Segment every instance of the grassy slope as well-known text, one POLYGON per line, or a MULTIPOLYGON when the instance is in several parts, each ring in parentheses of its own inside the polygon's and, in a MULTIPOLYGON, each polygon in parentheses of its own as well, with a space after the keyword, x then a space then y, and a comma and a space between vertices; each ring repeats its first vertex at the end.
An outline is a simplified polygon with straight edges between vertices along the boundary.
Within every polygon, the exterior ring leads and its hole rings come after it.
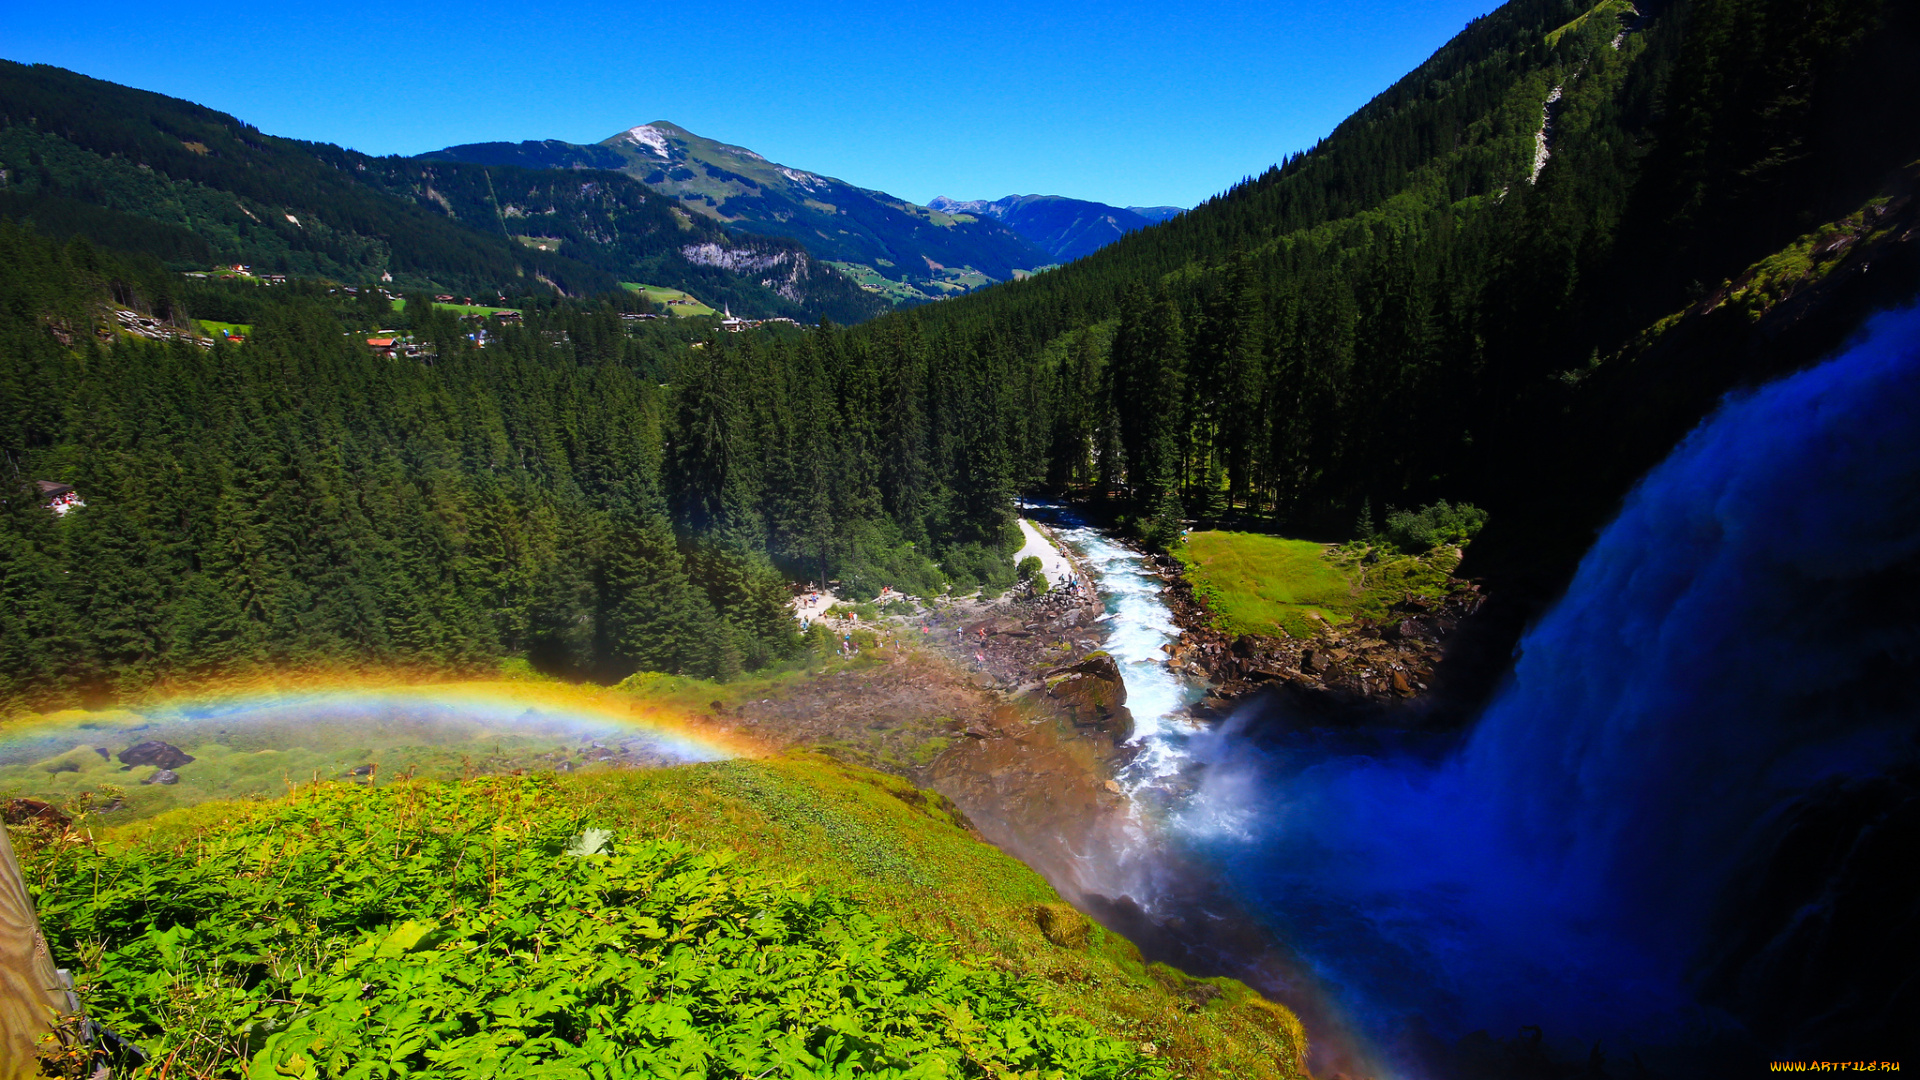
MULTIPOLYGON (((966 832, 942 801, 897 779, 814 756, 568 777, 558 782, 565 803, 626 840, 675 839, 704 851, 731 850, 746 870, 851 898, 868 911, 921 938, 952 942, 955 957, 1031 980, 1050 1008, 1088 1020, 1100 1030, 1145 1048, 1180 1076, 1296 1076, 1304 1045, 1293 1016, 1228 979, 1199 982, 1164 967, 1145 965, 1131 944, 1081 920, 1036 873, 966 832), (1042 911, 1055 922, 1052 943, 1041 928, 1042 911)), ((273 810, 275 804, 212 802, 95 833, 102 843, 183 847, 273 810)), ((34 837, 22 835, 32 876, 34 837)))
POLYGON ((924 302, 933 298, 910 283, 888 278, 872 267, 864 264, 840 261, 827 264, 853 280, 864 289, 882 296, 892 303, 924 302))
POLYGON ((1398 556, 1363 547, 1338 547, 1262 534, 1214 531, 1193 533, 1176 552, 1196 593, 1204 598, 1219 628, 1228 632, 1311 637, 1320 625, 1314 616, 1336 625, 1356 617, 1378 618, 1407 593, 1438 596, 1446 592, 1446 579, 1461 559, 1458 550, 1444 549, 1418 557, 1398 556))
POLYGON ((1354 615, 1358 598, 1346 575, 1326 557, 1326 545, 1259 534, 1215 531, 1192 533, 1179 554, 1197 591, 1204 595, 1222 629, 1237 633, 1273 634, 1277 628, 1293 636, 1310 636, 1314 628, 1313 613, 1330 622, 1346 621, 1354 615))
POLYGON ((718 315, 719 311, 698 300, 690 294, 680 290, 630 282, 621 282, 624 288, 645 294, 650 300, 674 315, 685 317, 718 315), (694 300, 691 305, 667 305, 668 300, 694 300))
MULTIPOLYGON (((209 801, 272 798, 285 793, 291 783, 345 777, 352 768, 376 763, 383 778, 407 773, 431 780, 526 769, 590 769, 597 766, 579 752, 580 744, 602 734, 518 733, 483 724, 467 732, 396 720, 380 724, 310 724, 296 715, 282 719, 254 719, 229 731, 224 721, 152 726, 180 699, 209 702, 258 700, 259 695, 339 690, 344 680, 317 672, 307 681, 284 674, 268 679, 217 679, 187 687, 156 687, 147 695, 132 695, 115 707, 91 711, 76 709, 4 718, 0 731, 9 740, 0 756, 0 797, 33 797, 64 805, 105 804, 119 798, 124 804, 114 820, 144 818, 209 801), (147 783, 158 770, 144 765, 125 770, 92 748, 100 745, 114 751, 147 739, 163 739, 195 758, 171 785, 147 783)), ((716 701, 729 708, 744 700, 772 694, 807 674, 796 667, 724 683, 655 673, 636 674, 615 690, 582 694, 584 700, 616 710, 660 710, 671 716, 698 715, 716 701)), ((504 662, 497 681, 450 680, 452 686, 540 689, 564 685, 533 672, 523 659, 504 662)), ((390 679, 357 680, 348 675, 345 685, 404 685, 428 681, 401 672, 390 679)), ((850 661, 829 659, 823 670, 870 664, 864 657, 850 661)))
MULTIPOLYGON (((458 304, 442 302, 435 302, 433 306, 437 310, 450 310, 462 315, 480 315, 491 316, 502 311, 510 311, 515 309, 492 306, 458 304)), ((405 298, 390 300, 391 308, 397 312, 404 312, 406 303, 405 298)))

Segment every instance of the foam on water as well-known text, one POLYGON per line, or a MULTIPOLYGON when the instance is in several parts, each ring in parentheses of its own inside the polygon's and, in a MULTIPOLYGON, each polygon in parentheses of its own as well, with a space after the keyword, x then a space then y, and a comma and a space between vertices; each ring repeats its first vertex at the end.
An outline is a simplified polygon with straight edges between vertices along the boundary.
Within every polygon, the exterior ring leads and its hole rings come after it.
POLYGON ((1129 741, 1139 752, 1120 779, 1134 793, 1160 785, 1181 773, 1191 761, 1187 744, 1203 730, 1185 715, 1185 710, 1201 696, 1201 690, 1169 668, 1164 647, 1178 640, 1180 631, 1162 597, 1164 586, 1138 553, 1081 522, 1059 507, 1046 507, 1046 514, 1058 523, 1054 534, 1077 552, 1095 579, 1093 583, 1108 614, 1109 633, 1106 649, 1115 660, 1127 691, 1127 706, 1135 722, 1129 741))

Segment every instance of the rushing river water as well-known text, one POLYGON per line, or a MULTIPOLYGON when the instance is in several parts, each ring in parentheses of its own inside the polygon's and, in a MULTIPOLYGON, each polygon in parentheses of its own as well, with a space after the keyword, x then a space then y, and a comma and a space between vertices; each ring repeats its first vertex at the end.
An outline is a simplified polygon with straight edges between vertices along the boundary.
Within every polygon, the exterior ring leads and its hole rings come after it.
POLYGON ((1134 727, 1130 741, 1138 752, 1121 777, 1125 786, 1137 796, 1175 780, 1191 762, 1189 743, 1205 729, 1187 717, 1187 708, 1199 699, 1204 689, 1168 668, 1165 647, 1176 641, 1181 633, 1162 598, 1163 582, 1149 570, 1140 554, 1055 506, 1041 510, 1054 524, 1055 537, 1069 545, 1095 579, 1095 585, 1106 610, 1109 628, 1106 650, 1114 657, 1126 686, 1134 727))
MULTIPOLYGON (((1861 340, 1832 361, 1726 403, 1644 479, 1587 555, 1562 601, 1523 637, 1510 681, 1452 747, 1338 749, 1306 732, 1292 745, 1236 740, 1234 723, 1206 732, 1179 715, 1198 690, 1167 669, 1160 647, 1175 634, 1156 581, 1127 549, 1070 522, 1060 530, 1098 576, 1135 719, 1138 756, 1127 774, 1149 857, 1208 875, 1291 952, 1294 973, 1265 987, 1302 1005, 1324 996, 1358 1034, 1366 1070, 1405 1077, 1484 1075, 1464 1050, 1477 1030, 1505 1040, 1540 1038, 1567 1061, 1604 1053, 1621 1076, 1637 1057, 1665 1075, 1748 1075, 1770 1056, 1897 1060, 1915 1034, 1910 943, 1916 931, 1916 667, 1920 657, 1920 313, 1880 317, 1861 340)), ((1151 873, 1114 878, 1141 909, 1178 921, 1151 873)))

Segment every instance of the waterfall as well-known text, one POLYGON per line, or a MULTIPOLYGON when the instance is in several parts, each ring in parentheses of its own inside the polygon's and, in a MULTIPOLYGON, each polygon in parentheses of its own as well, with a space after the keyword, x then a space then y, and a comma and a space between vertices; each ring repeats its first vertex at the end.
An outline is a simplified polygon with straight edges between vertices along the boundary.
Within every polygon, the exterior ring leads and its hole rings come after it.
POLYGON ((1911 601, 1920 572, 1920 311, 1882 315, 1836 359, 1726 401, 1640 483, 1585 557, 1562 600, 1524 635, 1509 679, 1467 735, 1439 751, 1340 753, 1312 741, 1254 750, 1227 729, 1194 739, 1189 752, 1210 764, 1185 817, 1186 836, 1307 960, 1329 993, 1379 1041, 1454 1040, 1480 1029, 1505 1037, 1536 1024, 1553 1036, 1639 1045, 1720 1039, 1730 1032, 1761 1046, 1778 1035, 1702 1000, 1702 972, 1730 909, 1776 851, 1793 808, 1833 785, 1913 766, 1916 711, 1911 677, 1920 641, 1911 601))

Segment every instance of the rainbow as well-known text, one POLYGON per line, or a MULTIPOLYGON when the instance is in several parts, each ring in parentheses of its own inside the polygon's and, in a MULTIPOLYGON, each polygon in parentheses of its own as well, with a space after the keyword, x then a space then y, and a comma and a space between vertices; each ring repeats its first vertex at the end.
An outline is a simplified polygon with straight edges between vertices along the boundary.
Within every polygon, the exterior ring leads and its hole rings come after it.
POLYGON ((69 795, 109 783, 126 788, 135 804, 178 804, 212 798, 263 795, 295 778, 348 776, 369 763, 384 777, 415 768, 444 775, 462 770, 511 771, 693 763, 764 755, 766 747, 725 730, 715 718, 658 695, 534 680, 424 681, 415 677, 291 675, 248 685, 161 695, 104 709, 71 709, 0 722, 0 797, 69 795), (147 740, 165 742, 196 756, 164 790, 142 785, 155 774, 155 766, 121 767, 119 754, 147 740))

